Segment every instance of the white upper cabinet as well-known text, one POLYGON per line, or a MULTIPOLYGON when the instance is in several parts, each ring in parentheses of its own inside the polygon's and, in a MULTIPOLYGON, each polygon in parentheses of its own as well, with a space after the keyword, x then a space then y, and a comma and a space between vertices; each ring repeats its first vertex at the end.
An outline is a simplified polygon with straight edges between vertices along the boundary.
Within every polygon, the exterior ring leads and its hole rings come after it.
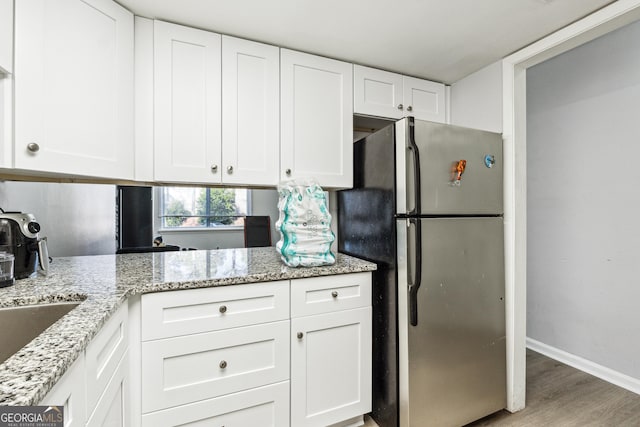
POLYGON ((299 178, 315 178, 322 187, 347 188, 352 186, 353 152, 352 141, 353 137, 352 64, 285 49, 281 49, 281 149, 280 176, 283 180, 299 178))
POLYGON ((403 76, 398 74, 376 69, 354 65, 354 112, 362 114, 399 119, 404 116, 403 95, 403 76))
POLYGON ((13 68, 13 0, 0 0, 0 73, 4 72, 11 73, 13 68))
POLYGON ((221 183, 221 35, 159 21, 154 21, 154 177, 155 181, 206 183, 221 183))
POLYGON ((427 120, 435 122, 445 123, 446 119, 445 104, 445 87, 443 84, 415 78, 411 77, 403 76, 403 90, 404 94, 403 99, 407 116, 413 116, 418 119, 427 120))
POLYGON ((272 46, 231 37, 222 36, 222 182, 232 184, 246 184, 277 185, 279 176, 279 47, 272 46))
POLYGON ((438 83, 362 66, 354 65, 354 113, 396 119, 408 116, 412 116, 418 119, 444 123, 446 119, 445 104, 445 84, 438 83))
POLYGON ((111 0, 22 0, 15 2, 15 60, 14 69, 15 95, 14 164, 15 168, 59 174, 124 179, 133 179, 133 14, 111 0))

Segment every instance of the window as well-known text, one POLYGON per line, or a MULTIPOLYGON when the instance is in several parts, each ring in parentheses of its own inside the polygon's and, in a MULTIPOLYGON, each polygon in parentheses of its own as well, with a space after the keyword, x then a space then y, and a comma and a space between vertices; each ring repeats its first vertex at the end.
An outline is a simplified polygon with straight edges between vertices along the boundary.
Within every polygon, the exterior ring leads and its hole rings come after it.
POLYGON ((194 187, 161 187, 157 189, 161 224, 161 228, 165 229, 204 228, 217 228, 240 227, 244 224, 242 217, 250 214, 250 203, 249 190, 243 189, 194 187))

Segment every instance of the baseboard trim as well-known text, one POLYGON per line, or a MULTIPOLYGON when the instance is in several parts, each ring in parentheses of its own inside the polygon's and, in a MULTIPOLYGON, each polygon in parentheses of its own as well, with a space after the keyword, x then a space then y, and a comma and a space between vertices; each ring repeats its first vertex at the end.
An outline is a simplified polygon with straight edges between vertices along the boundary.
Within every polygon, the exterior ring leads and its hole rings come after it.
POLYGON ((583 358, 527 337, 526 342, 527 348, 542 354, 548 357, 580 370, 610 383, 618 386, 640 395, 640 379, 635 378, 603 366, 583 358))

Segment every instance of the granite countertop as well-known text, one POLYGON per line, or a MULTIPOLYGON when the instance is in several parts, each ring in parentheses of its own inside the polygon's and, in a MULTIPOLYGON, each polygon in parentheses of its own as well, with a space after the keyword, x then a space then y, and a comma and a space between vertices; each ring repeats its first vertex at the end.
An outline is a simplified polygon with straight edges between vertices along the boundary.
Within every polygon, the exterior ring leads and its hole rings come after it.
POLYGON ((82 303, 0 365, 0 405, 37 405, 74 361, 109 318, 130 296, 153 292, 282 280, 376 270, 375 264, 338 253, 335 265, 321 267, 291 268, 284 265, 275 248, 262 248, 189 251, 54 258, 48 276, 17 281, 14 286, 0 289, 0 308, 47 303, 77 301, 82 303))

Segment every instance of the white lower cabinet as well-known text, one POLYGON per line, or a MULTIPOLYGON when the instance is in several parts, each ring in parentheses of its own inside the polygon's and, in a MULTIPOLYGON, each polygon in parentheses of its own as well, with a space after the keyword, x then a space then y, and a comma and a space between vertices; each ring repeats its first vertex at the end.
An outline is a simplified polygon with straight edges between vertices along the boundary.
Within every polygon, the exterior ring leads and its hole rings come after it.
POLYGON ((130 416, 129 411, 128 380, 128 360, 126 352, 117 367, 115 372, 105 389, 103 394, 87 423, 88 427, 98 426, 119 427, 124 427, 129 425, 130 416))
POLYGON ((371 307, 354 309, 292 319, 291 324, 292 335, 291 358, 291 422, 293 426, 328 426, 370 412, 371 406, 371 307))
POLYGON ((121 365, 127 363, 125 355, 128 344, 128 308, 125 303, 109 320, 91 342, 85 351, 85 372, 87 392, 87 400, 88 416, 99 405, 105 404, 101 398, 112 378, 121 365))
POLYGON ((246 427, 252 426, 269 427, 285 427, 289 425, 289 380, 279 383, 256 388, 211 399, 195 402, 190 404, 151 413, 142 416, 142 427, 166 427, 186 424, 193 425, 229 426, 246 427))
POLYGON ((141 301, 141 417, 143 426, 210 425, 239 426, 264 426, 285 427, 289 425, 289 381, 290 358, 289 280, 272 282, 177 291, 142 295, 141 301))
POLYGON ((84 351, 40 403, 40 405, 55 406, 64 406, 64 427, 87 426, 111 426, 115 427, 128 426, 130 422, 128 387, 128 312, 128 304, 123 304, 110 318, 91 341, 84 351))
POLYGON ((84 354, 81 354, 78 358, 38 405, 44 406, 53 406, 62 407, 64 418, 64 427, 75 427, 84 426, 86 418, 86 388, 84 379, 85 369, 85 363, 84 354))
POLYGON ((141 342, 139 389, 141 408, 134 419, 143 426, 212 425, 245 427, 250 426, 304 427, 309 426, 352 426, 362 422, 362 415, 371 411, 371 274, 367 272, 271 282, 146 294, 142 296, 138 332, 141 342))

